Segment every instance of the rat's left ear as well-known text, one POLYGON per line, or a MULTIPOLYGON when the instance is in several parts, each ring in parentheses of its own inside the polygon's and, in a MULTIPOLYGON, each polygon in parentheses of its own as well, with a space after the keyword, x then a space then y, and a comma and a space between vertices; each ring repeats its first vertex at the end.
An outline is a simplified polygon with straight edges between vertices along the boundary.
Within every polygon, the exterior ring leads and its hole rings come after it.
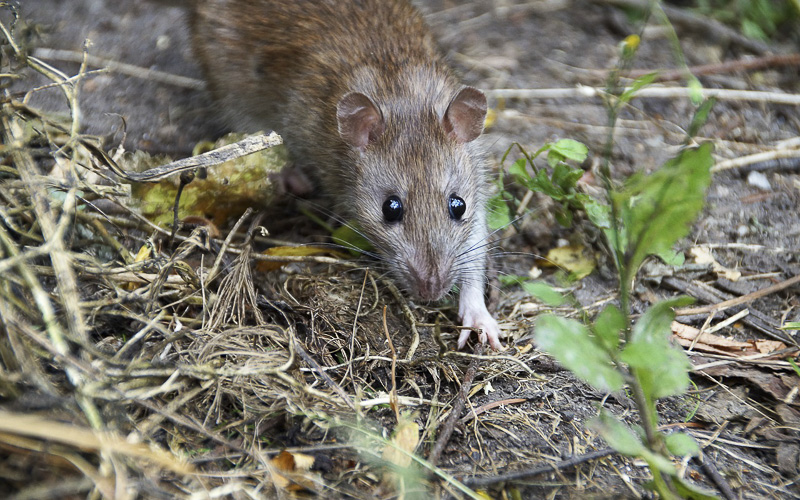
POLYGON ((487 110, 487 99, 481 91, 473 87, 463 87, 451 101, 442 119, 442 125, 446 133, 461 143, 466 143, 475 139, 482 133, 487 110))

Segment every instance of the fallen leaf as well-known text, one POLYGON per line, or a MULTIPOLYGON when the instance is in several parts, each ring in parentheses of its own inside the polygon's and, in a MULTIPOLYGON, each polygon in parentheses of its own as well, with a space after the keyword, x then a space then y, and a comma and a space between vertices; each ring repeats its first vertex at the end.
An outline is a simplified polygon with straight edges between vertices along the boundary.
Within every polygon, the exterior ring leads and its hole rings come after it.
MULTIPOLYGON (((265 255, 276 256, 286 256, 297 257, 327 254, 339 255, 335 251, 329 248, 325 248, 312 246, 280 246, 270 248, 261 253, 265 255)), ((257 271, 268 272, 276 270, 288 263, 288 261, 284 262, 278 261, 259 261, 256 266, 257 271)))
POLYGON ((596 262, 594 257, 591 252, 581 245, 569 245, 552 249, 547 253, 546 260, 552 265, 557 266, 570 272, 575 279, 581 279, 589 275, 596 268, 596 262))
POLYGON ((681 346, 697 351, 719 354, 738 357, 756 354, 764 354, 787 348, 785 344, 779 341, 765 340, 739 341, 705 332, 698 338, 700 329, 673 321, 671 327, 674 337, 681 346))
POLYGON ((741 276, 741 272, 730 269, 718 263, 712 254, 710 248, 703 246, 697 246, 690 249, 689 252, 697 264, 710 264, 714 272, 720 277, 726 278, 731 281, 737 281, 741 276))
POLYGON ((312 456, 299 453, 292 453, 284 450, 269 461, 274 468, 272 479, 275 486, 284 490, 293 491, 311 490, 315 481, 311 478, 305 477, 300 473, 308 472, 314 463, 314 457, 312 456), (281 474, 279 472, 287 473, 287 475, 281 474), (291 474, 291 479, 286 476, 291 474))

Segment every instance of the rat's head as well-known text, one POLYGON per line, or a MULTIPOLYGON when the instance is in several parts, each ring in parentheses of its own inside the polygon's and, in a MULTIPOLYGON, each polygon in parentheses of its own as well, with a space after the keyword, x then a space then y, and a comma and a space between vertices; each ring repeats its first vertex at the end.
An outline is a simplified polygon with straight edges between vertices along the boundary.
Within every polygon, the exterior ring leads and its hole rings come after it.
POLYGON ((349 209, 366 235, 380 253, 397 282, 415 297, 424 300, 439 300, 456 284, 471 280, 483 280, 485 249, 485 175, 482 155, 474 142, 482 132, 487 107, 484 93, 466 86, 456 93, 441 111, 432 104, 426 109, 401 103, 384 103, 383 111, 371 98, 361 93, 348 93, 338 102, 337 113, 339 135, 349 145, 354 169, 351 186, 345 186, 347 200, 353 204, 349 209))

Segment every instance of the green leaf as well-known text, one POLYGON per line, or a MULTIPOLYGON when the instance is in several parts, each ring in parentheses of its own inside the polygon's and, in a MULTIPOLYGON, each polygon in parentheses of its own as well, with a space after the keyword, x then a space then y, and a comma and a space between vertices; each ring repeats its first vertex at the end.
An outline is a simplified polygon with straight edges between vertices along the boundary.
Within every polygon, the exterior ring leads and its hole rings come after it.
POLYGON ((524 158, 520 158, 511 165, 508 170, 510 175, 512 175, 519 184, 526 185, 530 181, 531 177, 526 168, 527 164, 527 160, 524 158))
POLYGON ((688 297, 677 298, 660 302, 649 308, 633 327, 629 341, 620 355, 620 359, 632 368, 649 400, 684 393, 690 382, 688 372, 691 365, 684 351, 669 342, 670 325, 674 317, 673 307, 689 304, 692 299, 688 297))
POLYGON ((642 455, 645 451, 645 446, 637 435, 627 426, 606 410, 601 408, 599 415, 589 422, 589 426, 596 432, 613 448, 620 453, 629 456, 637 457, 642 455))
POLYGON ((665 253, 679 239, 688 234, 691 224, 703 207, 705 193, 710 181, 710 169, 713 164, 711 143, 707 143, 697 148, 685 150, 649 176, 633 175, 625 191, 612 195, 626 229, 628 242, 626 254, 630 255, 627 265, 636 270, 648 255, 665 253))
POLYGON ((597 227, 603 229, 607 229, 611 227, 610 211, 610 207, 584 194, 579 194, 578 200, 581 202, 589 220, 597 227))
POLYGON ((488 226, 492 231, 503 228, 509 225, 511 222, 510 208, 504 199, 502 193, 500 193, 490 198, 487 203, 487 222, 488 226))
POLYGON ((679 252, 670 249, 657 255, 665 264, 670 266, 677 267, 682 266, 685 261, 685 257, 683 253, 679 252))
POLYGON ((678 297, 658 302, 652 306, 641 316, 632 329, 631 341, 636 342, 642 342, 660 345, 667 342, 671 331, 670 327, 674 317, 674 313, 673 308, 685 306, 693 303, 693 298, 686 296, 678 297))
POLYGON ((566 192, 569 191, 574 190, 578 180, 584 175, 584 171, 581 169, 574 169, 563 163, 559 163, 554 168, 552 176, 552 183, 560 187, 566 192))
POLYGON ((689 482, 677 476, 671 478, 672 482, 681 498, 689 500, 719 500, 720 497, 716 496, 713 491, 708 490, 689 483, 689 482))
POLYGON ((662 345, 647 344, 640 342, 632 342, 627 344, 620 355, 620 359, 634 369, 634 375, 638 378, 643 390, 650 400, 681 394, 685 392, 690 383, 688 372, 692 365, 682 349, 673 346, 666 342, 662 345))
POLYGON ((526 276, 520 275, 506 274, 504 275, 499 275, 498 278, 499 282, 504 286, 511 286, 524 283, 526 281, 530 279, 526 276))
POLYGON ((556 165, 560 164, 565 161, 565 156, 557 151, 551 149, 548 153, 547 157, 547 161, 549 166, 554 168, 556 165))
POLYGON ((347 248, 352 255, 360 255, 364 251, 368 251, 373 248, 371 243, 365 238, 361 232, 357 231, 354 227, 355 222, 351 222, 336 229, 332 233, 332 239, 335 243, 347 248))
POLYGON ((557 307, 565 303, 566 300, 562 294, 545 282, 541 281, 530 281, 521 283, 522 287, 527 293, 552 307, 557 307))
POLYGON ((781 325, 780 329, 785 330, 795 330, 800 329, 800 322, 787 322, 782 326, 781 325))
POLYGON ((566 193, 561 188, 561 187, 553 183, 550 177, 548 177, 547 173, 543 168, 537 172, 536 176, 532 178, 530 184, 526 186, 531 190, 541 192, 557 201, 561 201, 566 193))
POLYGON ((716 98, 712 97, 702 102, 698 107, 693 116, 689 127, 686 134, 691 138, 696 136, 702 126, 706 123, 710 112, 716 102, 716 98))
POLYGON ((571 139, 562 139, 551 145, 551 151, 555 151, 566 158, 575 161, 576 163, 580 163, 584 162, 588 155, 588 147, 582 143, 571 139))
POLYGON ((680 432, 676 432, 665 436, 665 443, 667 448, 673 455, 680 456, 699 456, 700 452, 700 448, 694 439, 687 434, 680 432))
POLYGON ((615 350, 618 348, 621 334, 626 327, 624 316, 617 306, 613 305, 608 305, 597 317, 594 324, 594 331, 598 339, 607 350, 615 350))
POLYGON ((580 378, 599 390, 610 392, 618 390, 623 386, 623 376, 615 370, 609 354, 598 346, 590 337, 587 328, 577 321, 559 317, 548 314, 539 317, 534 330, 537 343, 544 350, 550 353, 564 366, 580 378))
POLYGON ((658 73, 654 72, 642 76, 634 80, 630 88, 623 93, 620 97, 620 104, 624 104, 630 101, 639 90, 644 87, 652 83, 656 77, 658 73))
POLYGON ((687 86, 689 90, 690 99, 693 105, 698 106, 703 102, 703 87, 699 80, 695 76, 690 74, 687 82, 687 86))

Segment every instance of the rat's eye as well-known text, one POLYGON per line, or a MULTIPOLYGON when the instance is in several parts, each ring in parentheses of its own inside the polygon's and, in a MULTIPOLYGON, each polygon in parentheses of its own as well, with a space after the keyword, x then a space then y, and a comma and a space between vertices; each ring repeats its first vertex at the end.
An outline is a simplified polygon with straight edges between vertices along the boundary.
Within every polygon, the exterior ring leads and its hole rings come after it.
POLYGON ((454 220, 460 220, 464 214, 466 210, 466 205, 465 201, 461 198, 454 194, 451 194, 448 201, 448 206, 450 217, 454 220))
POLYGON ((398 196, 392 195, 385 200, 382 206, 382 211, 385 221, 391 223, 398 222, 402 219, 403 213, 403 206, 402 202, 398 196))

